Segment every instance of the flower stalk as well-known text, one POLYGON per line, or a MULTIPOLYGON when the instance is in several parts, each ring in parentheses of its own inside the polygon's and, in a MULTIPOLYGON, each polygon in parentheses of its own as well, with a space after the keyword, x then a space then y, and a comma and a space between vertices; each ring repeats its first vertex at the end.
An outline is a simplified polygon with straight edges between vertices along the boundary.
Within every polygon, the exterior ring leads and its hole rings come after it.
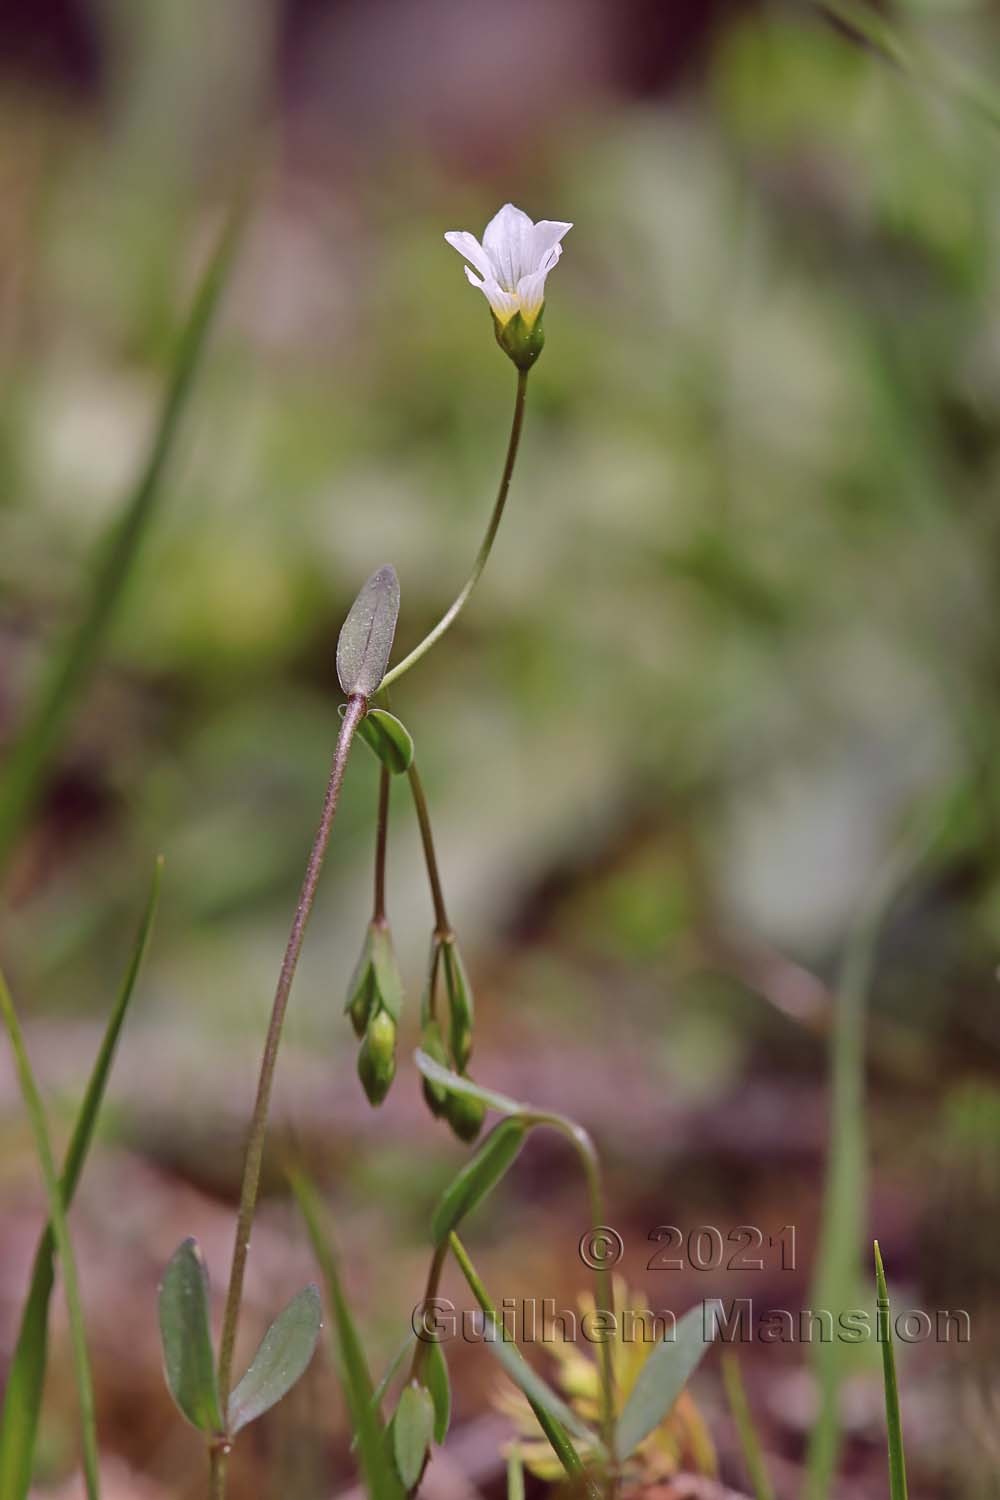
MULTIPOLYGON (((319 825, 313 842, 279 974, 262 1059, 254 1107, 247 1140, 233 1257, 223 1321, 217 1381, 224 1410, 230 1393, 234 1350, 251 1232, 258 1200, 263 1149, 277 1056, 290 993, 340 797, 348 757, 357 726, 368 710, 365 695, 356 692, 349 698, 336 743, 319 825)), ((212 1500, 222 1500, 225 1483, 225 1449, 211 1449, 212 1500)))

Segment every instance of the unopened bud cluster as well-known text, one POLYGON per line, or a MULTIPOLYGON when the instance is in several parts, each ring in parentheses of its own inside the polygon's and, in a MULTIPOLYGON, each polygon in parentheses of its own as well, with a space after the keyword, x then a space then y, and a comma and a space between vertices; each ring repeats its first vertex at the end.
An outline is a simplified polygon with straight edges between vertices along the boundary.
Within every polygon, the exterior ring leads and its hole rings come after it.
MULTIPOLYGON (((427 982, 422 1007, 421 1047, 436 1061, 464 1076, 472 1050, 474 1009, 472 990, 453 934, 435 934, 432 940, 427 982), (447 1002, 447 1021, 441 1021, 441 998, 447 1002)), ((435 1117, 446 1119, 454 1132, 462 1141, 470 1142, 479 1134, 485 1114, 485 1105, 470 1096, 449 1091, 425 1077, 423 1084, 424 1098, 435 1117)))
POLYGON ((395 1076, 397 1027, 403 999, 403 988, 388 927, 383 919, 375 919, 369 924, 360 957, 350 984, 345 1009, 361 1042, 358 1058, 358 1073, 369 1102, 374 1106, 380 1105, 387 1095, 395 1076))

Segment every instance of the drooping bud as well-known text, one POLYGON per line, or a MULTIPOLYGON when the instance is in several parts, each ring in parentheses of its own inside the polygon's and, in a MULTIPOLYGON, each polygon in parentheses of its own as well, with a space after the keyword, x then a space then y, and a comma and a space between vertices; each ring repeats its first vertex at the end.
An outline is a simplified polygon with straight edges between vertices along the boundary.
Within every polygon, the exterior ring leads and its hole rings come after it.
POLYGON ((388 1093, 396 1072, 396 1023, 386 1010, 379 1010, 370 1016, 358 1058, 358 1074, 370 1103, 374 1106, 381 1105, 388 1093))
MULTIPOLYGON (((429 1018, 424 1024, 421 1031, 421 1048, 444 1068, 450 1066, 438 1021, 429 1018)), ((424 1077, 422 1084, 424 1098, 430 1111, 436 1119, 448 1115, 449 1092, 441 1086, 424 1077)))
POLYGON ((450 1018, 449 1041, 453 1062, 457 1071, 464 1072, 472 1051, 474 1009, 473 996, 457 945, 453 937, 449 937, 442 945, 441 957, 445 988, 448 997, 450 1018))
MULTIPOLYGON (((486 1115, 486 1105, 480 1100, 472 1096, 456 1093, 446 1093, 445 1114, 449 1124, 457 1137, 464 1142, 469 1143, 476 1139, 480 1132, 486 1115)), ((425 1092, 429 1087, 435 1087, 429 1080, 424 1081, 425 1092)))
POLYGON ((349 985, 345 1009, 359 1038, 364 1036, 370 1017, 380 1009, 387 1011, 394 1021, 398 1021, 401 1011, 403 998, 402 980, 396 959, 388 926, 382 918, 369 923, 361 953, 349 985))

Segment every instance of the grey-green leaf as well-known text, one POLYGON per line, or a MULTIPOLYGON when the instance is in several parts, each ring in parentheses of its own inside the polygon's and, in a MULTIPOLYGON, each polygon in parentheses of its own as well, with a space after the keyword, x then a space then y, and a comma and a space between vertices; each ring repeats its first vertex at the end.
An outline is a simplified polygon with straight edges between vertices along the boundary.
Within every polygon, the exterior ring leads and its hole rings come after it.
POLYGON ((513 1116, 501 1121, 486 1138, 478 1150, 448 1186, 432 1218, 431 1231, 434 1246, 440 1245, 470 1211, 489 1194, 506 1173, 520 1152, 528 1127, 523 1119, 513 1116))
POLYGON ((192 1425, 207 1435, 218 1435, 225 1431, 216 1378, 209 1317, 208 1277, 202 1256, 195 1239, 186 1239, 174 1254, 165 1272, 159 1293, 159 1319, 167 1385, 180 1411, 192 1425))
POLYGON ((381 708, 372 708, 358 725, 358 733, 388 771, 397 776, 409 770, 414 758, 414 743, 407 729, 395 715, 381 708))
POLYGON ((322 1325, 321 1303, 318 1286, 310 1285, 293 1298, 268 1329, 248 1370, 232 1393, 228 1406, 228 1429, 231 1437, 275 1405, 297 1382, 311 1361, 322 1325))
POLYGON ((432 1437, 435 1417, 432 1399, 427 1389, 414 1382, 404 1388, 392 1423, 393 1451, 399 1475, 407 1491, 414 1489, 421 1476, 432 1437))
POLYGON ((360 694, 369 699, 378 688, 386 670, 393 642, 400 604, 399 582, 394 569, 387 565, 377 570, 365 583, 354 601, 339 636, 336 655, 337 672, 341 687, 348 696, 360 694))
POLYGON ((418 1048, 414 1055, 418 1069, 426 1079, 449 1092, 466 1095, 505 1115, 517 1115, 527 1107, 500 1093, 482 1087, 442 1065, 425 1051, 418 1048))
POLYGON ((444 1444, 450 1424, 451 1410, 451 1388, 447 1362, 441 1346, 438 1342, 431 1342, 428 1347, 428 1354, 425 1369, 427 1383, 434 1409, 434 1441, 439 1445, 444 1444))
POLYGON ((627 1458, 667 1415, 710 1345, 712 1339, 705 1339, 704 1309, 698 1304, 677 1322, 674 1338, 662 1341, 653 1351, 644 1364, 617 1423, 617 1446, 621 1459, 627 1458))

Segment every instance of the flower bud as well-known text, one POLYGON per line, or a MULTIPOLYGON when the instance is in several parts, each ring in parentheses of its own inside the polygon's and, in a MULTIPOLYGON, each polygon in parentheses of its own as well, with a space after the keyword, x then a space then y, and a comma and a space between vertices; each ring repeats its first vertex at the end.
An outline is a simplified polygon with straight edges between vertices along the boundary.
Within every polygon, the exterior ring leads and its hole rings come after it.
POLYGON ((379 1009, 370 1017, 358 1058, 358 1074, 370 1103, 375 1107, 384 1101, 395 1075, 396 1065, 395 1051, 396 1039, 396 1025, 391 1015, 384 1009, 379 1009))
POLYGON ((455 1135, 464 1142, 469 1143, 477 1137, 482 1127, 486 1112, 486 1105, 480 1100, 469 1095, 456 1093, 447 1093, 444 1113, 455 1135))
POLYGON ((369 923, 361 953, 349 985, 345 1011, 349 1015, 356 1035, 360 1038, 364 1036, 371 1016, 384 1009, 394 1020, 398 1020, 402 1008, 403 987, 388 927, 383 918, 369 923))
POLYGON ((460 954, 453 938, 449 938, 442 944, 442 965, 450 1015, 449 1040, 453 1063, 458 1072, 464 1072, 472 1052, 474 1007, 472 993, 460 954))
MULTIPOLYGON (((421 1031, 421 1048, 444 1068, 450 1065, 438 1022, 429 1018, 424 1024, 421 1031)), ((424 1077, 422 1084, 424 1098, 430 1111, 435 1118, 447 1117, 450 1094, 441 1086, 424 1077)))

